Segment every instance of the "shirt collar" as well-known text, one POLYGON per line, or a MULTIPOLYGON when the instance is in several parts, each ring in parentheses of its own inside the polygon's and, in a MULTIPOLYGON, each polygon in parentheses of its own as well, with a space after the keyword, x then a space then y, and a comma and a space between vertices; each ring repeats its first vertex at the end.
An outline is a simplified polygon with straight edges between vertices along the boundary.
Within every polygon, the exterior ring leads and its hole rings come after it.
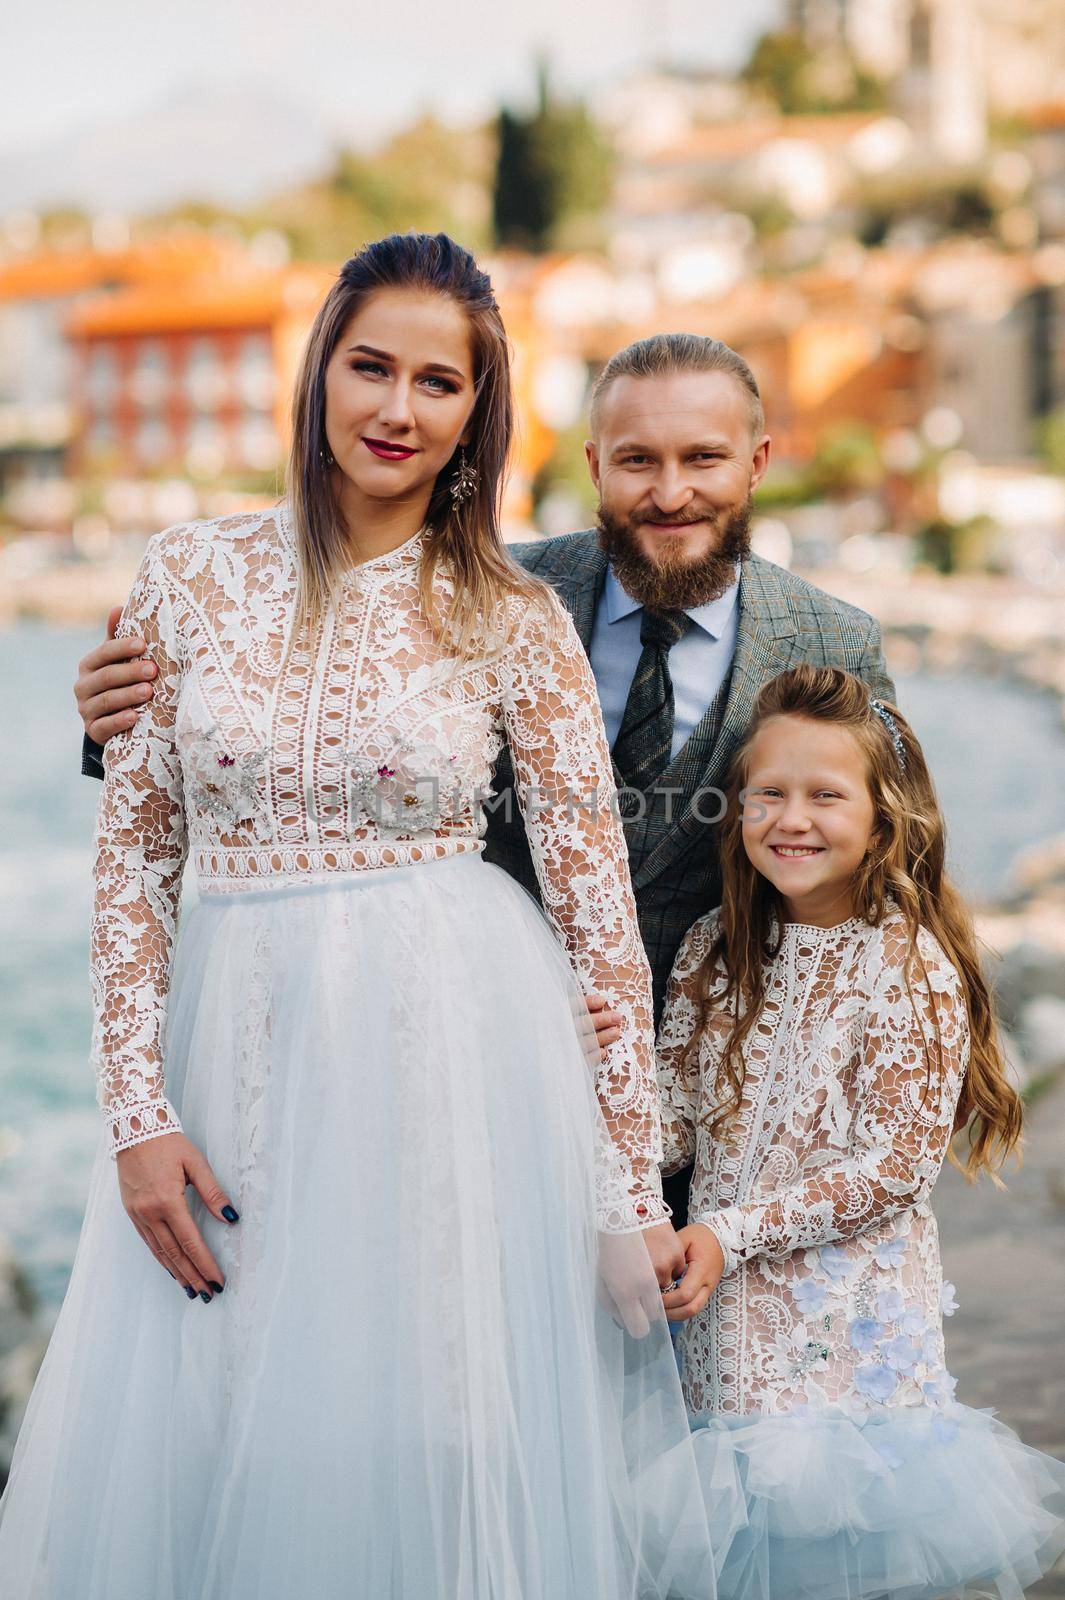
MULTIPOLYGON (((717 598, 701 606, 685 608, 685 614, 701 629, 716 640, 721 637, 737 604, 740 574, 737 567, 734 582, 717 598)), ((607 622, 612 624, 644 608, 628 594, 614 574, 613 567, 608 565, 604 594, 607 622)))

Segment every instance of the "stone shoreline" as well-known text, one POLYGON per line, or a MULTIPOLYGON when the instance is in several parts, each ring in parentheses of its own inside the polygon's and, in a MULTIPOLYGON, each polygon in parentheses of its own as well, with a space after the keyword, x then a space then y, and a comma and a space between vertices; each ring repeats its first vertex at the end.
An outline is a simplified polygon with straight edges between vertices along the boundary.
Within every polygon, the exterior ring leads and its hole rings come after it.
POLYGON ((823 569, 808 575, 819 587, 875 616, 882 624, 886 652, 900 670, 997 676, 1026 688, 1054 695, 1065 730, 1065 589, 1037 589, 1013 579, 972 574, 945 576, 924 572, 859 575, 837 569, 823 569))

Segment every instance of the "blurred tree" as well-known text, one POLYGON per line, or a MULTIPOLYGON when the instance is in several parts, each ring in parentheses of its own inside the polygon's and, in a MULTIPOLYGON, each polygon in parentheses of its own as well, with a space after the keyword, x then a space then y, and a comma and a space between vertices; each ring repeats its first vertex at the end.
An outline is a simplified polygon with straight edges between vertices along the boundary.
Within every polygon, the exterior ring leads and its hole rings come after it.
POLYGON ((584 447, 588 434, 587 418, 582 416, 577 422, 556 436, 552 454, 536 473, 531 488, 534 509, 538 508, 548 496, 563 491, 571 498, 583 521, 587 523, 593 521, 598 498, 588 470, 584 447))
POLYGON ((322 179, 275 197, 243 217, 248 229, 277 228, 288 237, 296 258, 342 260, 368 240, 389 232, 410 230, 447 231, 472 248, 482 248, 489 240, 489 188, 492 165, 492 142, 486 129, 454 129, 427 115, 372 153, 347 149, 338 151, 332 168, 322 179))
POLYGON ((885 473, 875 432, 869 425, 858 422, 844 422, 827 429, 819 440, 815 454, 807 472, 808 484, 815 496, 835 497, 877 488, 883 481, 885 473))
POLYGON ((1065 406, 1052 412, 1037 423, 1037 431, 1040 453, 1049 468, 1056 473, 1065 474, 1065 406))
POLYGON ((918 528, 915 540, 915 556, 917 564, 941 573, 1003 571, 998 527, 990 517, 982 515, 958 523, 942 517, 931 519, 918 528))
POLYGON ((535 111, 524 116, 503 107, 496 123, 498 144, 492 196, 492 216, 496 243, 537 251, 555 247, 588 247, 598 241, 601 214, 611 195, 613 160, 607 141, 583 103, 559 101, 551 94, 546 66, 538 68, 538 96, 535 111))
POLYGON ((233 224, 241 234, 251 233, 232 212, 214 202, 191 199, 173 205, 159 212, 152 213, 147 221, 153 229, 168 229, 172 227, 191 227, 208 231, 227 224, 233 224))
POLYGON ((762 91, 784 114, 823 113, 853 110, 877 110, 885 104, 885 90, 879 80, 860 68, 847 50, 839 48, 814 52, 797 30, 785 29, 766 33, 759 38, 741 74, 742 78, 751 88, 762 91))
POLYGON ((92 221, 88 214, 75 207, 53 207, 40 213, 38 243, 42 248, 62 251, 87 247, 92 241, 92 221))
POLYGON ((901 225, 916 226, 928 239, 944 237, 951 234, 986 235, 992 231, 997 214, 995 202, 988 191, 985 175, 978 170, 962 173, 931 167, 925 170, 901 172, 864 180, 858 196, 856 226, 857 236, 866 247, 879 247, 901 225))
POLYGON ((497 243, 535 250, 546 248, 558 208, 555 173, 545 157, 537 119, 526 119, 503 107, 498 116, 498 154, 493 190, 493 227, 497 243))

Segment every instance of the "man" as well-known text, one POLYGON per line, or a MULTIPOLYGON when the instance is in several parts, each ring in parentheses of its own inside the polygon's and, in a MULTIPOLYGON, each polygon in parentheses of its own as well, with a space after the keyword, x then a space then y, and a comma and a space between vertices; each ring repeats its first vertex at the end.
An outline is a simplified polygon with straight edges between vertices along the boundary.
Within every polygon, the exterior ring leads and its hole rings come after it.
MULTIPOLYGON (((720 788, 763 683, 801 660, 838 666, 861 677, 882 699, 894 700, 875 620, 750 552, 751 495, 767 469, 770 447, 757 383, 743 358, 717 340, 675 333, 642 340, 615 354, 594 384, 587 459, 599 497, 598 528, 512 548, 515 559, 553 586, 572 614, 595 673, 618 782, 640 926, 653 975, 656 1024, 676 951, 690 924, 720 901, 715 825, 721 813, 720 788)), ((75 692, 86 729, 82 771, 102 777, 100 743, 133 720, 132 708, 150 695, 154 666, 138 659, 137 641, 110 639, 83 659, 75 692)), ((537 885, 521 814, 513 799, 513 768, 505 748, 496 767, 484 854, 536 895, 537 885)), ((666 1186, 676 1227, 686 1218, 689 1174, 681 1174, 666 1186)), ((606 1043, 612 1016, 604 1012, 596 1021, 606 1043)))

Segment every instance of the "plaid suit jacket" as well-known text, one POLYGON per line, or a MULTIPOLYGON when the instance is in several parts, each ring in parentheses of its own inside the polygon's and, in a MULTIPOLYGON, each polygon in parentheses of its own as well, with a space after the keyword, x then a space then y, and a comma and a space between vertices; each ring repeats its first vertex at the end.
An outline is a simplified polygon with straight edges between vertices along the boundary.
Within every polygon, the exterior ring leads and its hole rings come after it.
MULTIPOLYGON (((715 804, 704 791, 722 787, 731 758, 746 731, 760 687, 785 668, 803 662, 838 666, 862 678, 875 694, 892 701, 896 695, 883 660, 880 627, 873 618, 754 554, 742 562, 736 647, 723 705, 712 705, 657 784, 675 791, 672 802, 653 803, 644 819, 625 823, 636 906, 653 977, 656 1025, 660 1016, 668 976, 681 941, 690 924, 720 902, 720 885, 715 822, 715 804)), ((518 563, 552 585, 570 612, 587 650, 608 567, 594 529, 510 548, 518 563)), ((538 897, 538 887, 519 808, 489 804, 485 855, 538 897)), ((514 779, 509 749, 503 748, 494 771, 494 796, 500 798, 514 779)), ((624 783, 615 766, 615 781, 624 783)))

